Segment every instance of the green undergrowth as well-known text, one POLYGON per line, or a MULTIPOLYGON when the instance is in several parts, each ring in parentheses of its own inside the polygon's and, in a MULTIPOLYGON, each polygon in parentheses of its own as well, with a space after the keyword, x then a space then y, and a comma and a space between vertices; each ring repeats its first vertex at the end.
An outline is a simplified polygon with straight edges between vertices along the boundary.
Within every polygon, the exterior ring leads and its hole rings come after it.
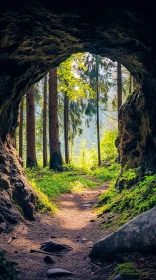
POLYGON ((92 170, 89 171, 88 174, 96 179, 100 182, 102 183, 108 181, 115 181, 119 175, 120 169, 121 169, 120 164, 114 163, 109 166, 105 166, 97 167, 96 169, 92 170))
MULTIPOLYGON (((72 162, 76 168, 78 168, 82 169, 86 172, 88 172, 93 169, 98 165, 98 159, 97 148, 90 148, 89 149, 88 144, 86 141, 82 141, 81 144, 79 151, 78 151, 72 155, 72 162)), ((118 134, 118 130, 106 130, 103 137, 100 142, 100 146, 101 156, 102 165, 106 163, 106 165, 109 163, 113 164, 117 156, 117 150, 114 144, 117 136, 118 134)))
POLYGON ((137 269, 133 263, 123 263, 125 264, 120 264, 115 268, 114 273, 112 277, 110 277, 110 280, 114 279, 115 275, 118 275, 119 274, 126 277, 126 279, 140 279, 141 276, 143 276, 143 273, 137 269))
POLYGON ((26 173, 29 181, 32 186, 37 193, 39 198, 38 200, 37 207, 39 211, 44 212, 50 213, 50 212, 54 213, 56 212, 56 208, 55 201, 58 197, 60 195, 65 193, 69 193, 72 191, 79 192, 83 190, 85 188, 94 188, 97 186, 97 182, 92 181, 92 179, 86 178, 84 173, 82 173, 82 171, 69 167, 66 166, 64 172, 57 173, 47 168, 41 169, 26 169, 26 173), (68 171, 71 170, 72 168, 72 171, 68 171))
MULTIPOLYGON (((97 206, 96 208, 96 212, 101 215, 104 213, 110 213, 109 217, 113 216, 110 220, 110 218, 103 221, 102 228, 106 228, 111 227, 117 228, 127 222, 131 219, 145 211, 148 210, 156 205, 156 173, 155 175, 147 176, 143 177, 141 182, 135 184, 129 188, 127 188, 127 183, 120 193, 116 188, 114 184, 111 185, 110 188, 101 195, 97 206)), ((131 180, 131 176, 127 172, 127 176, 130 176, 131 180)))

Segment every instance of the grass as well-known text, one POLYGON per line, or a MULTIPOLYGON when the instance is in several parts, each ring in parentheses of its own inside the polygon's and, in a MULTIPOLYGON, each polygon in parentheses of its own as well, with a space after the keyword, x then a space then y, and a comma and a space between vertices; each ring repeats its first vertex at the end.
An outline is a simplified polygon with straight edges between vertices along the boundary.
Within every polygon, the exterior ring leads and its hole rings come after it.
POLYGON ((150 209, 156 205, 156 174, 149 176, 145 176, 142 181, 134 185, 129 189, 127 189, 127 183, 121 192, 118 192, 113 183, 110 187, 106 192, 101 195, 98 204, 96 208, 96 214, 111 213, 116 213, 115 217, 107 223, 107 220, 103 223, 102 228, 114 227, 114 230, 139 214, 145 211, 150 209))
POLYGON ((26 172, 30 183, 37 193, 39 197, 37 205, 37 209, 42 212, 55 213, 57 209, 55 202, 59 195, 72 192, 82 192, 84 188, 95 188, 102 183, 107 181, 111 182, 109 189, 102 194, 96 207, 95 212, 99 215, 109 213, 104 218, 101 228, 105 228, 112 227, 114 230, 121 226, 139 214, 151 208, 156 205, 156 174, 154 175, 145 176, 142 181, 129 187, 128 184, 132 182, 138 174, 133 170, 125 171, 120 178, 124 183, 120 192, 116 189, 115 184, 117 178, 120 172, 120 165, 116 163, 109 166, 104 166, 98 167, 93 170, 86 171, 76 168, 72 165, 66 165, 64 169, 65 171, 61 173, 57 173, 47 168, 41 169, 27 169, 26 172))
POLYGON ((57 173, 47 167, 47 168, 26 169, 26 173, 29 181, 31 185, 34 189, 38 196, 37 205, 37 210, 41 212, 52 213, 57 213, 57 208, 55 202, 59 195, 66 193, 75 192, 82 192, 86 188, 95 188, 103 182, 113 180, 113 181, 117 178, 119 171, 120 167, 117 163, 107 167, 97 167, 96 169, 87 172, 83 169, 77 168, 73 165, 64 165, 64 172, 57 173))
POLYGON ((55 204, 51 202, 48 196, 42 191, 41 190, 39 186, 34 179, 33 177, 30 181, 30 183, 32 187, 35 191, 37 194, 38 198, 36 208, 36 210, 42 213, 48 213, 55 214, 57 212, 57 208, 55 204))
POLYGON ((102 182, 111 181, 115 181, 119 175, 120 170, 121 168, 119 164, 115 163, 107 167, 103 166, 105 167, 100 166, 102 167, 97 167, 97 168, 93 170, 88 172, 88 174, 96 179, 102 183, 102 182))
MULTIPOLYGON (((55 202, 59 195, 66 193, 70 193, 71 191, 76 192, 80 192, 85 188, 95 188, 98 184, 90 179, 86 178, 85 177, 80 171, 76 170, 62 172, 60 173, 55 173, 54 171, 47 169, 49 168, 45 168, 43 169, 26 169, 26 173, 29 181, 32 186, 38 195, 39 199, 38 198, 37 208, 40 212, 53 213, 55 213, 57 208, 56 207, 55 202)), ((66 168, 66 170, 69 170, 70 168, 66 168)))

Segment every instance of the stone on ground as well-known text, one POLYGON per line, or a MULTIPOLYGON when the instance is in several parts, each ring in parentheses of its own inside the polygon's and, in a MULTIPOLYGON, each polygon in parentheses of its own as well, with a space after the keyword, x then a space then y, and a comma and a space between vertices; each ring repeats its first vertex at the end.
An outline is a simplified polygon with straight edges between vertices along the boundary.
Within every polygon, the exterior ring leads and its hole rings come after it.
POLYGON ((90 257, 100 258, 104 258, 111 257, 116 254, 120 253, 131 252, 148 252, 153 253, 156 249, 156 205, 155 207, 141 214, 127 223, 123 226, 113 233, 95 243, 90 253, 90 257))
POLYGON ((59 251, 66 250, 70 250, 71 248, 69 246, 62 244, 57 243, 52 241, 48 241, 44 243, 43 243, 40 248, 41 249, 47 252, 59 251))
POLYGON ((120 274, 116 275, 113 279, 114 280, 125 280, 125 278, 120 274))
POLYGON ((54 262, 54 260, 49 256, 45 256, 44 258, 44 262, 48 264, 53 264, 54 262))
POLYGON ((56 269, 49 269, 46 274, 46 275, 48 278, 60 276, 73 275, 73 273, 67 270, 62 269, 58 268, 54 268, 56 269))
POLYGON ((113 280, 137 280, 139 277, 139 279, 141 278, 137 275, 132 275, 134 276, 130 275, 126 274, 128 275, 118 274, 114 276, 113 280))

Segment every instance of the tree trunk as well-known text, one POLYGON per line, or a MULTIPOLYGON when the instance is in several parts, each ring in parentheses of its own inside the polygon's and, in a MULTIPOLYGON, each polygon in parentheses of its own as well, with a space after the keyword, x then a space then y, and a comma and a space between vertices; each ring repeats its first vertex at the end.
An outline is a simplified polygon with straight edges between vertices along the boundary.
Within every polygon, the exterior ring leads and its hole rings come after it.
POLYGON ((44 78, 44 97, 43 112, 43 167, 46 167, 47 165, 47 73, 44 78))
POLYGON ((27 153, 26 166, 31 168, 32 167, 36 167, 37 165, 36 154, 35 135, 35 119, 34 100, 34 86, 31 86, 27 92, 26 97, 26 113, 27 119, 26 123, 27 137, 27 153))
POLYGON ((50 169, 54 169, 56 171, 61 171, 63 170, 62 163, 62 159, 60 151, 59 136, 58 114, 58 110, 57 91, 57 69, 55 68, 51 70, 50 69, 49 76, 49 134, 50 154, 50 169))
MULTIPOLYGON (((19 155, 21 158, 22 160, 23 158, 23 101, 22 99, 20 106, 20 115, 19 130, 19 155)), ((23 166, 23 164, 21 161, 21 165, 23 166)))
POLYGON ((65 163, 68 164, 69 162, 69 134, 68 136, 69 132, 69 98, 65 92, 64 95, 64 138, 65 154, 65 163))
POLYGON ((97 113, 96 117, 97 117, 96 121, 97 125, 97 138, 98 154, 98 164, 100 167, 101 163, 101 159, 100 144, 100 134, 99 119, 99 88, 98 81, 99 69, 98 54, 96 57, 96 109, 97 113))
POLYGON ((121 64, 119 63, 117 63, 117 103, 118 119, 118 129, 119 127, 120 119, 119 115, 119 111, 122 105, 122 79, 121 64))

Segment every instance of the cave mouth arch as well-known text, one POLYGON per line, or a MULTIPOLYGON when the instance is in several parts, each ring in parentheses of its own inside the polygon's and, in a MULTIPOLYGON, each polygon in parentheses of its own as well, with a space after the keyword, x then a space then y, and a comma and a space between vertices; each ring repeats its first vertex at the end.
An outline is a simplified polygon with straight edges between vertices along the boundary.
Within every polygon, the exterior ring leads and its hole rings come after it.
POLYGON ((155 92, 156 84, 155 76, 156 70, 156 63, 155 40, 153 35, 153 31, 156 26, 154 11, 153 7, 145 9, 144 5, 132 7, 131 5, 116 1, 111 1, 105 4, 104 8, 100 11, 81 11, 80 7, 76 7, 71 11, 66 12, 58 11, 58 3, 56 6, 52 1, 23 1, 19 6, 15 1, 14 5, 10 4, 1 11, 0 21, 1 23, 1 33, 0 38, 1 42, 0 53, 0 109, 0 164, 1 186, 0 199, 1 203, 0 210, 9 221, 14 215, 14 222, 16 219, 16 211, 12 206, 10 200, 10 195, 16 203, 20 205, 25 216, 33 219, 33 205, 35 201, 35 197, 32 192, 29 185, 26 181, 15 152, 11 144, 9 135, 12 135, 17 125, 18 111, 20 100, 30 86, 41 79, 48 70, 55 67, 73 53, 80 52, 88 52, 97 54, 119 62, 125 66, 137 80, 141 84, 141 88, 129 99, 127 104, 122 108, 121 112, 123 120, 123 124, 120 129, 121 141, 121 146, 123 158, 123 166, 128 162, 130 167, 134 167, 138 165, 142 165, 142 170, 156 170, 156 158, 155 154, 156 132, 155 108, 156 104, 155 92), (124 134, 125 130, 130 136, 130 141, 125 142, 124 134), (149 137, 154 145, 149 147, 149 137), (139 160, 136 155, 139 148, 140 153, 139 160))
POLYGON ((102 12, 77 12, 66 13, 52 12, 51 4, 46 2, 45 5, 40 1, 37 3, 24 3, 16 10, 12 9, 5 11, 2 17, 3 29, 1 40, 1 54, 0 67, 2 80, 1 87, 1 104, 4 109, 1 115, 3 124, 2 133, 4 139, 7 132, 11 133, 16 121, 15 112, 21 96, 27 89, 31 85, 38 81, 48 69, 55 67, 73 53, 80 52, 88 52, 98 54, 104 57, 108 57, 114 61, 118 61, 128 69, 136 79, 140 82, 149 75, 149 69, 151 74, 151 64, 153 60, 153 54, 149 45, 149 32, 147 24, 144 23, 143 18, 144 12, 139 14, 124 7, 117 7, 117 3, 112 7, 108 5, 102 12), (3 120, 5 115, 4 111, 10 111, 10 116, 7 122, 3 120), (8 97, 12 100, 12 106, 7 101, 8 97))
POLYGON ((153 75, 155 68, 152 47, 154 43, 150 34, 150 28, 153 24, 153 17, 148 20, 149 10, 145 18, 144 6, 138 13, 131 7, 114 2, 107 4, 101 12, 87 11, 81 12, 78 7, 70 12, 57 12, 58 5, 54 6, 48 1, 43 2, 39 1, 32 3, 32 1, 24 1, 19 7, 10 5, 7 9, 2 12, 1 21, 2 26, 1 45, 0 71, 1 79, 1 96, 0 100, 2 111, 0 118, 3 125, 1 129, 2 138, 5 139, 6 133, 12 133, 13 129, 16 125, 17 114, 17 110, 21 97, 31 85, 38 81, 49 69, 54 67, 67 58, 73 53, 80 52, 88 52, 97 54, 119 62, 126 67, 137 80, 141 83, 146 80, 148 84, 153 82, 153 75), (10 115, 5 119, 5 113, 9 111, 10 115), (11 104, 7 100, 11 99, 11 104))

